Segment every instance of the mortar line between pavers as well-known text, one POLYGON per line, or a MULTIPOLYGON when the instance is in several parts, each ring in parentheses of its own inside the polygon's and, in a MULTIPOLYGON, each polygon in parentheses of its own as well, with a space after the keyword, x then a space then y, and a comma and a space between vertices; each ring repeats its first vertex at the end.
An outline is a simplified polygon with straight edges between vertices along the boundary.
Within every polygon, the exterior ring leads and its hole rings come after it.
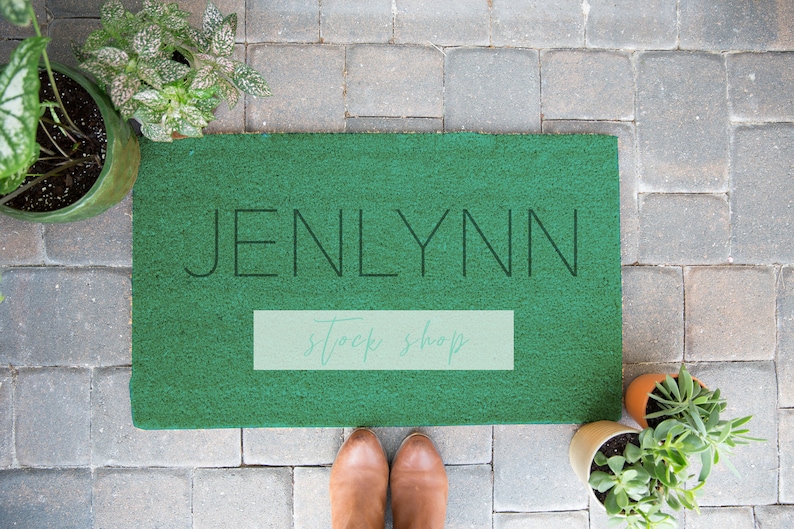
POLYGON ((681 50, 681 41, 680 37, 681 31, 681 0, 677 0, 676 5, 676 37, 675 44, 673 50, 681 50))

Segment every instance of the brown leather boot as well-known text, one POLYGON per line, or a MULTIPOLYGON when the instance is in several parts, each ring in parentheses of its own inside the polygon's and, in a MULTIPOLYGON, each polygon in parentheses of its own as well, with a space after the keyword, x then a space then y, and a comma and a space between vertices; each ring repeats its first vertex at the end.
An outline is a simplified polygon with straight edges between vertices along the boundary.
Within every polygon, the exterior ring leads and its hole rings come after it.
POLYGON ((404 440, 392 463, 390 480, 394 529, 443 529, 445 520, 448 491, 448 480, 442 460, 432 441, 425 434, 415 433, 404 440))
POLYGON ((332 468, 330 479, 330 493, 332 524, 332 529, 383 529, 385 524, 385 515, 389 468, 387 458, 379 441, 372 431, 365 429, 357 429, 348 438, 340 449, 332 468))

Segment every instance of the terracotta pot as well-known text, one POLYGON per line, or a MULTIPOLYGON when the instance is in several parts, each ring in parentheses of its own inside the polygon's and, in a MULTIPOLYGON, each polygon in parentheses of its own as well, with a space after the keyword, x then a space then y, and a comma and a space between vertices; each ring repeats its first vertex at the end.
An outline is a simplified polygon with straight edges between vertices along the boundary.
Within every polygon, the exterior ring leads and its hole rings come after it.
POLYGON ((0 213, 25 221, 48 223, 58 223, 82 220, 100 214, 118 203, 124 198, 132 187, 137 175, 140 159, 140 152, 137 140, 129 123, 121 118, 106 95, 92 82, 73 69, 66 66, 52 63, 53 70, 71 77, 85 89, 97 103, 104 121, 107 135, 107 149, 103 169, 95 184, 82 198, 70 206, 50 212, 30 212, 22 211, 5 206, 0 206, 0 213))
POLYGON ((590 474, 590 470, 593 459, 603 444, 613 437, 628 433, 640 433, 637 429, 612 421, 599 421, 583 425, 573 436, 569 449, 569 459, 574 472, 582 483, 585 484, 596 503, 602 505, 594 493, 588 482, 590 474))
MULTIPOLYGON (((647 428, 648 424, 645 417, 650 394, 656 389, 656 383, 664 381, 667 375, 663 373, 649 373, 637 377, 630 383, 625 393, 624 400, 625 407, 629 415, 643 428, 647 428)), ((693 377, 693 380, 702 386, 705 387, 699 380, 693 377)), ((673 378, 677 380, 678 373, 669 375, 673 378)))

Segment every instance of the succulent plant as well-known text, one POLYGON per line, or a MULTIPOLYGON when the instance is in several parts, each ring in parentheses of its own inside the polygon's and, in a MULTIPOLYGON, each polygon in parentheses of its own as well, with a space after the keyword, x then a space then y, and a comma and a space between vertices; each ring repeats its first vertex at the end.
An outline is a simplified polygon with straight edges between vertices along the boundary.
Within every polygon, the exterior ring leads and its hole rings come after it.
POLYGON ((695 381, 683 364, 676 379, 668 375, 662 383, 657 383, 656 392, 649 394, 650 398, 656 401, 661 410, 647 415, 646 419, 667 417, 666 421, 674 420, 678 427, 689 432, 688 452, 700 455, 701 469, 698 481, 703 482, 708 478, 713 466, 722 460, 731 471, 738 475, 737 471, 727 458, 736 446, 763 440, 748 436, 749 430, 743 427, 752 419, 752 415, 730 420, 721 420, 721 413, 727 408, 727 403, 720 395, 720 389, 710 390, 695 381))
POLYGON ((81 68, 92 74, 125 118, 135 118, 140 122, 143 135, 155 141, 171 141, 174 133, 189 137, 200 137, 205 126, 214 119, 213 111, 224 100, 231 109, 236 105, 241 91, 260 97, 270 96, 271 92, 262 74, 233 57, 237 19, 236 13, 224 17, 211 1, 204 10, 202 28, 194 28, 188 22, 189 13, 180 9, 176 3, 167 4, 153 0, 144 0, 142 10, 136 14, 127 11, 119 0, 110 0, 101 7, 101 28, 91 33, 82 47, 72 46, 81 68))

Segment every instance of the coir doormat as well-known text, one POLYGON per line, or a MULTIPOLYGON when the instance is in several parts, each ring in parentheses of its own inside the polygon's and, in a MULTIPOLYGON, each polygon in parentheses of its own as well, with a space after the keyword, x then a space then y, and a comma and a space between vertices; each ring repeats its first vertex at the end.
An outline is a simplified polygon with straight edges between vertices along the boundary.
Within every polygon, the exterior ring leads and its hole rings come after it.
POLYGON ((621 285, 619 239, 619 187, 616 138, 603 136, 487 135, 459 134, 324 134, 216 135, 166 144, 142 143, 142 164, 134 195, 133 331, 132 408, 135 425, 142 428, 190 428, 286 426, 426 425, 577 422, 619 417, 621 405, 621 285))

